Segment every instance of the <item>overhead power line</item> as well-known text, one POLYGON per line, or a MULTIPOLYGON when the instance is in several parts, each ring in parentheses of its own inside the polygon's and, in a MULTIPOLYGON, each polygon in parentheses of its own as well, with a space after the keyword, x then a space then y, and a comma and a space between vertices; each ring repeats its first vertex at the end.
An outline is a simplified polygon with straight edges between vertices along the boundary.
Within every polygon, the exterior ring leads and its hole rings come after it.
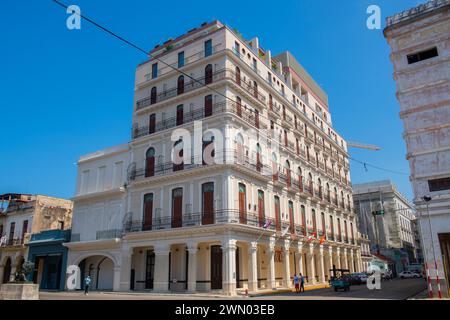
POLYGON ((355 159, 351 157, 348 158, 353 161, 354 161, 363 165, 366 171, 368 171, 367 167, 371 167, 378 170, 389 172, 394 174, 405 175, 410 175, 407 173, 398 171, 384 168, 374 165, 370 164, 366 162, 355 159))
MULTIPOLYGON (((143 53, 149 58, 149 52, 137 45, 114 32, 96 22, 92 19, 80 13, 79 16, 83 19, 105 32, 126 44, 143 53)), ((177 72, 182 74, 190 79, 195 82, 205 87, 221 96, 230 101, 237 104, 238 102, 222 93, 214 88, 196 79, 192 76, 184 72, 178 68, 172 65, 165 62, 157 57, 152 57, 157 61, 177 72)), ((406 173, 397 171, 383 168, 349 157, 350 159, 363 165, 367 172, 367 166, 383 171, 389 172, 402 175, 409 175, 406 173)), ((66 9, 69 9, 67 5, 58 0, 51 0, 58 5, 66 9)), ((267 120, 271 120, 266 117, 260 114, 259 116, 267 120)))

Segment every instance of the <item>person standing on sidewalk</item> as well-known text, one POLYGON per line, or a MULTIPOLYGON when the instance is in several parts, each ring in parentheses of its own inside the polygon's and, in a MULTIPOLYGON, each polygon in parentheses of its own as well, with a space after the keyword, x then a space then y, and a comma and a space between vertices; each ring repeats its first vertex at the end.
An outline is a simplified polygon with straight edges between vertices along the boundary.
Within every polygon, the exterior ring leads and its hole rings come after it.
POLYGON ((84 280, 84 284, 85 288, 84 293, 86 295, 88 295, 89 292, 89 288, 92 281, 89 275, 87 275, 84 280))
POLYGON ((296 293, 299 293, 300 285, 299 280, 300 282, 298 275, 297 277, 297 273, 296 275, 295 273, 293 281, 294 283, 296 293))
POLYGON ((305 292, 304 283, 304 278, 302 274, 300 272, 300 292, 303 292, 301 291, 305 292))

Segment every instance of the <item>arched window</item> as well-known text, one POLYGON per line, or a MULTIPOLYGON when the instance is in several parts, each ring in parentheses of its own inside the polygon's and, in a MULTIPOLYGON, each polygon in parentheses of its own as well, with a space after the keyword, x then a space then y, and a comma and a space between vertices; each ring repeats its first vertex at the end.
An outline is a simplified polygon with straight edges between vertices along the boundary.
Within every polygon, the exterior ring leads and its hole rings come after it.
POLYGON ((273 177, 273 181, 278 181, 278 166, 277 157, 275 153, 272 153, 272 167, 273 177))
POLYGON ((242 164, 243 163, 244 163, 245 154, 244 153, 244 141, 243 137, 241 133, 238 133, 236 136, 236 154, 237 162, 242 164))
POLYGON ((326 197, 328 202, 332 201, 330 200, 331 198, 331 193, 329 184, 327 182, 326 186, 327 190, 326 189, 327 194, 326 197))
POLYGON ((172 228, 178 228, 182 227, 182 221, 183 199, 183 189, 181 188, 177 188, 172 190, 172 228))
POLYGON ((178 126, 183 124, 184 120, 184 109, 183 104, 179 105, 178 104, 176 111, 176 125, 178 126))
POLYGON ((341 207, 344 208, 345 208, 345 200, 343 191, 341 191, 341 207))
POLYGON ((311 173, 310 172, 308 176, 309 178, 309 182, 308 180, 309 188, 309 192, 312 197, 314 195, 313 182, 313 178, 311 173))
POLYGON ((255 98, 258 98, 258 85, 256 81, 254 81, 253 84, 254 90, 254 94, 255 98))
POLYGON ((185 89, 184 82, 184 77, 185 76, 181 75, 178 77, 177 86, 177 94, 179 95, 184 93, 184 87, 185 89))
POLYGON ((241 75, 240 70, 238 66, 236 66, 235 71, 235 79, 237 84, 240 85, 241 85, 241 75))
POLYGON ((214 144, 214 136, 211 134, 206 134, 203 138, 203 145, 202 149, 203 161, 203 165, 211 165, 215 163, 214 160, 215 155, 214 144))
POLYGON ((209 224, 213 224, 214 222, 214 184, 213 182, 210 182, 202 184, 202 224, 204 225, 209 224))
POLYGON ((307 231, 306 226, 307 228, 306 221, 306 210, 304 205, 301 205, 301 216, 302 232, 305 237, 307 235, 307 231))
POLYGON ((293 202, 291 201, 288 202, 289 218, 290 223, 289 227, 290 231, 291 234, 295 234, 295 228, 294 213, 294 209, 293 202))
POLYGON ((312 212, 312 218, 313 230, 313 234, 316 238, 317 236, 317 227, 316 214, 315 209, 312 209, 311 214, 312 212))
POLYGON ((153 207, 153 193, 149 193, 144 195, 143 214, 143 223, 142 228, 143 226, 143 231, 152 229, 153 207))
POLYGON ((241 183, 240 182, 238 186, 239 190, 239 196, 238 194, 239 205, 239 220, 241 224, 246 224, 246 205, 247 207, 246 198, 246 188, 245 184, 241 183))
POLYGON ((207 117, 211 116, 213 113, 213 100, 212 95, 206 95, 204 101, 204 116, 207 117))
POLYGON ((156 113, 155 115, 154 113, 149 116, 149 134, 153 134, 155 132, 156 128, 156 113))
POLYGON ((298 176, 298 180, 299 188, 300 192, 303 192, 303 179, 301 167, 298 167, 297 172, 298 176))
POLYGON ((262 166, 262 151, 261 147, 259 143, 257 143, 256 148, 256 167, 258 172, 261 172, 262 166))
POLYGON ((288 160, 286 160, 284 167, 285 167, 286 183, 288 188, 291 187, 291 175, 290 164, 288 160))
POLYGON ((347 208, 349 212, 351 209, 350 195, 348 193, 347 196, 347 208))
POLYGON ((318 178, 318 196, 321 200, 323 198, 322 191, 322 183, 320 178, 318 178))
POLYGON ((334 187, 334 203, 337 207, 338 203, 338 194, 337 189, 338 188, 334 187))
POLYGON ((181 139, 174 143, 173 153, 174 158, 173 163, 173 171, 179 171, 184 169, 183 152, 183 143, 181 139))
POLYGON ((154 171, 155 163, 155 149, 152 147, 148 149, 146 153, 145 172, 145 177, 150 177, 154 176, 155 170, 154 171))
POLYGON ((274 202, 275 216, 275 220, 276 230, 279 231, 281 230, 281 221, 280 204, 280 199, 278 196, 274 196, 274 202))
POLYGON ((236 98, 236 112, 239 117, 243 116, 242 115, 242 101, 240 97, 238 95, 236 98))
POLYGON ((262 227, 264 226, 265 222, 265 210, 264 197, 264 193, 262 190, 258 190, 258 214, 259 226, 262 227))
POLYGON ((157 102, 157 89, 156 87, 152 87, 151 92, 150 103, 153 104, 157 102))
POLYGON ((213 71, 212 66, 213 65, 209 64, 205 67, 205 84, 207 85, 212 83, 213 81, 213 71))

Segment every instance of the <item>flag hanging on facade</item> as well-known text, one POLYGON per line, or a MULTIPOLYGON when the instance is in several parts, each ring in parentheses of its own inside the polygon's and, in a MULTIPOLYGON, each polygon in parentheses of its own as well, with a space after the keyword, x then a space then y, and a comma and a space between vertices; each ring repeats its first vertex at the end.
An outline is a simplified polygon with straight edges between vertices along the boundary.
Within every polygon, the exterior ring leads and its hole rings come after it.
POLYGON ((267 220, 263 226, 264 230, 265 229, 269 228, 272 223, 271 219, 270 221, 269 219, 268 222, 267 220))
POLYGON ((322 236, 320 239, 319 244, 321 245, 326 241, 325 236, 322 236))
POLYGON ((281 235, 282 237, 286 235, 287 234, 289 230, 289 226, 286 226, 288 227, 284 227, 286 228, 282 230, 282 234, 281 235))

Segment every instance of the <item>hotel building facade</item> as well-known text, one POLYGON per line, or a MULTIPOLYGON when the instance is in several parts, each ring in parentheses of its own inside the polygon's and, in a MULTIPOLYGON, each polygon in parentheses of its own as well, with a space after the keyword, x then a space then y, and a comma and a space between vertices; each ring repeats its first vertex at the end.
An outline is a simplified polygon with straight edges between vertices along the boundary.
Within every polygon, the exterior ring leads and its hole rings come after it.
POLYGON ((326 95, 289 52, 272 57, 271 52, 262 48, 257 38, 247 41, 237 32, 215 20, 191 30, 186 34, 157 46, 151 51, 149 60, 139 65, 136 71, 131 142, 81 157, 78 162, 78 174, 71 242, 65 244, 69 249, 68 265, 79 265, 83 277, 90 273, 93 289, 123 291, 188 292, 217 291, 231 296, 246 288, 250 291, 291 287, 294 274, 303 273, 309 285, 326 284, 333 266, 357 272, 362 270, 361 253, 354 213, 346 142, 333 129, 326 95))

